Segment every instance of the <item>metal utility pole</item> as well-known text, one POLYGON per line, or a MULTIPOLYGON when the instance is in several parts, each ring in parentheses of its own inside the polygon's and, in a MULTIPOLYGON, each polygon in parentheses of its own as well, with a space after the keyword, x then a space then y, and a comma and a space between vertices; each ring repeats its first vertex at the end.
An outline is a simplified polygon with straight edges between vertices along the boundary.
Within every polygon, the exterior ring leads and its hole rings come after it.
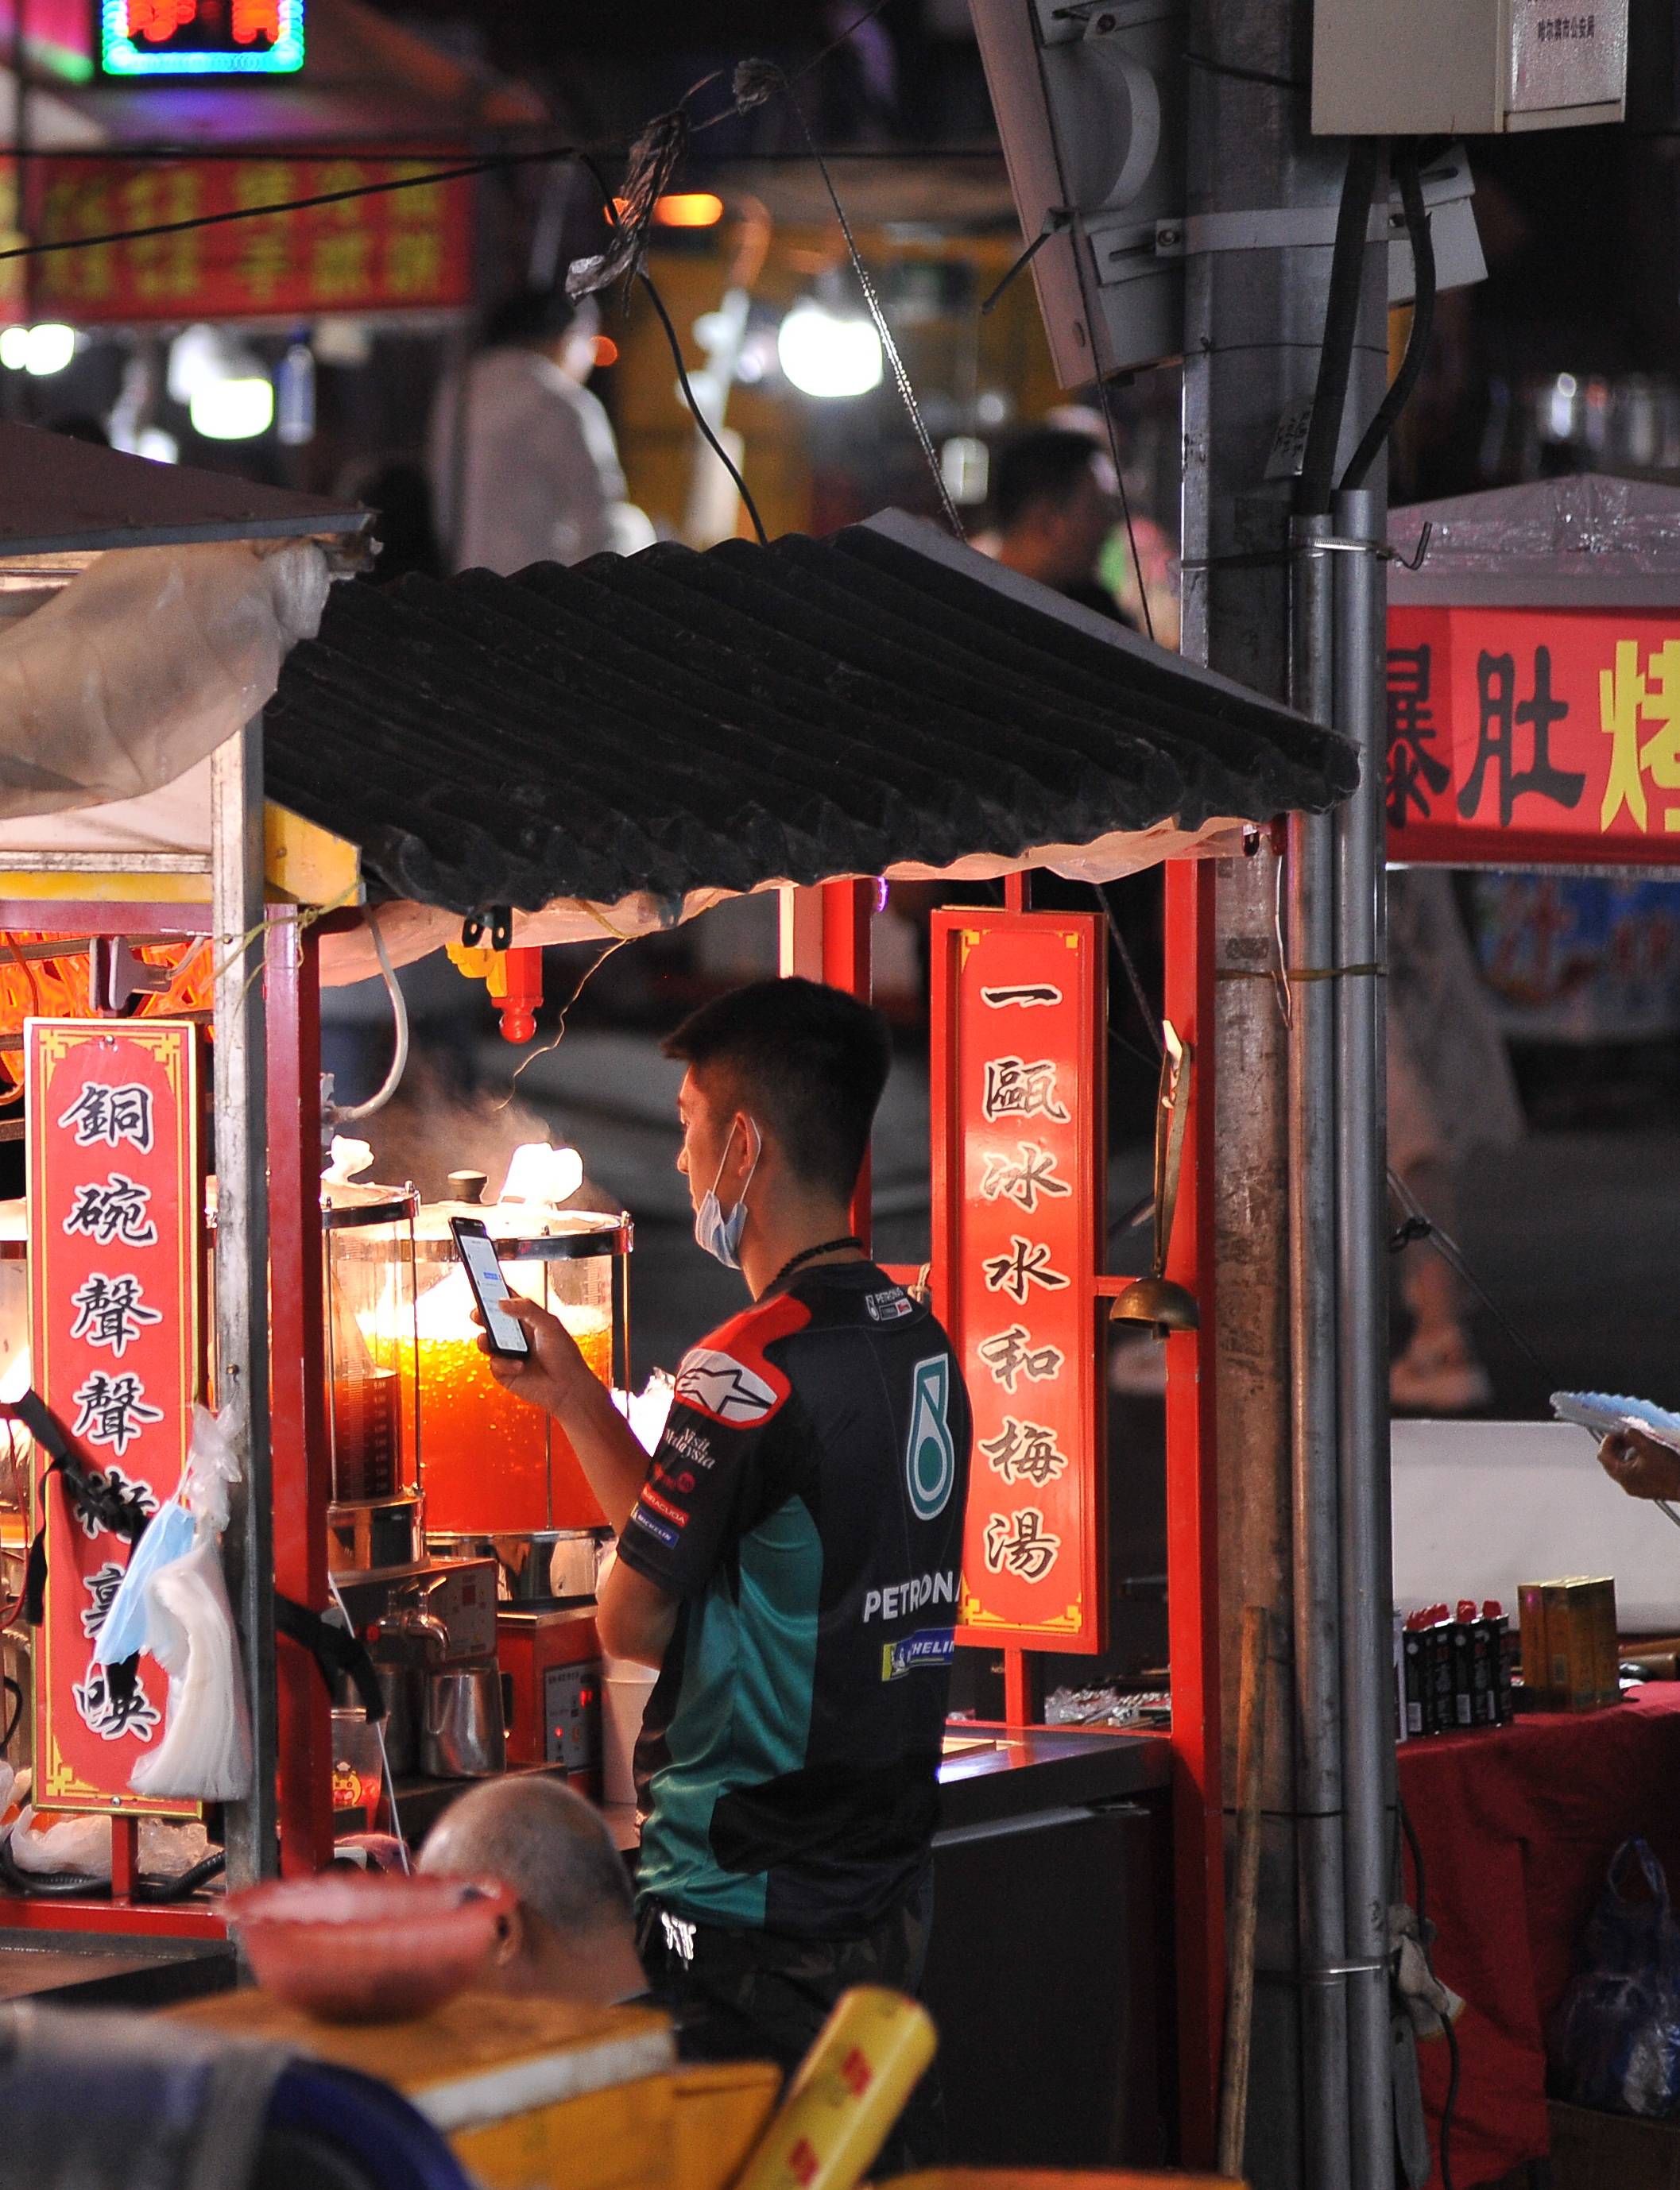
MULTIPOLYGON (((1294 1640, 1289 1676, 1272 1682, 1246 2174, 1258 2190, 1387 2190, 1392 2181, 1388 2110, 1376 2093, 1370 2041, 1378 1999, 1386 2062, 1386 1992, 1369 1969, 1371 1922, 1348 1923, 1348 1895, 1369 1890, 1371 1849, 1381 1842, 1381 1738, 1348 1742, 1347 1672, 1370 1675, 1371 1643, 1348 1637, 1347 1589, 1364 1590, 1364 1626, 1372 1626, 1373 1561, 1387 1555, 1373 1518, 1370 1364, 1354 1403, 1340 1355, 1343 1320, 1363 1334, 1381 1279, 1375 1222, 1360 1225, 1361 1250, 1372 1255, 1354 1319, 1342 1314, 1354 1255, 1337 1184, 1369 1185, 1369 1132, 1339 1143, 1333 1114, 1339 1060, 1359 1060, 1348 1094, 1381 1103, 1378 1030, 1368 1007, 1348 1020, 1339 975, 1354 926, 1371 964, 1381 867, 1357 871, 1358 909, 1339 895, 1349 838, 1339 825, 1307 822, 1294 828, 1286 855, 1270 840, 1223 865, 1217 891, 1216 1271, 1223 1665, 1234 1680, 1245 1606, 1269 1607, 1274 1636, 1294 1640), (1332 978, 1290 984, 1288 973, 1314 968, 1332 978), (1349 1825, 1349 1769, 1362 1815, 1349 1825), (1349 1445, 1350 1405, 1361 1438, 1349 1445)), ((1191 0, 1183 425, 1184 653, 1329 721, 1363 672, 1333 667, 1340 564, 1358 562, 1376 585, 1376 655, 1368 599, 1362 613, 1373 707, 1382 589, 1371 557, 1314 548, 1348 513, 1291 524, 1296 484, 1286 446, 1304 430, 1325 335, 1335 226, 1349 145, 1309 135, 1310 9, 1308 0, 1191 0)), ((1358 439, 1381 398, 1387 362, 1385 246, 1365 248, 1339 457, 1358 439)), ((1381 537, 1381 495, 1360 497, 1361 534, 1381 537)), ((1357 826, 1369 834, 1373 808, 1362 799, 1357 826)))

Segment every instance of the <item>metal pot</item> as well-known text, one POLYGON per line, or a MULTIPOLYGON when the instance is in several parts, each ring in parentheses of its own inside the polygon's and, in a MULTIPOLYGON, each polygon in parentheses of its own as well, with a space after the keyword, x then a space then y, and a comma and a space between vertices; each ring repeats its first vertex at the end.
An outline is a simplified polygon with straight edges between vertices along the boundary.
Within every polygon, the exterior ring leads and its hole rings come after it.
POLYGON ((428 1531, 427 1544, 433 1554, 449 1557, 496 1558, 498 1567, 498 1598, 514 1605, 546 1605, 562 1599, 595 1597, 596 1573, 605 1531, 548 1530, 504 1536, 450 1535, 428 1531))
POLYGON ((494 1660, 430 1671, 425 1677, 424 1712, 420 1745, 420 1766, 423 1775, 437 1778, 471 1778, 499 1776, 507 1767, 500 1676, 494 1660))

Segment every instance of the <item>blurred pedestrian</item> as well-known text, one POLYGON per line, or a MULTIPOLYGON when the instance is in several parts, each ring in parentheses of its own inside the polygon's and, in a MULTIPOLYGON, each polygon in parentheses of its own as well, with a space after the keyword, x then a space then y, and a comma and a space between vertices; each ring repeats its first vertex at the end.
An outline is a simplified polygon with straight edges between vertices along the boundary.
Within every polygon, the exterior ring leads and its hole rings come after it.
POLYGON ((997 458, 992 474, 993 530, 974 543, 1005 566, 1053 588, 1098 614, 1127 621, 1098 574, 1098 560, 1120 515, 1119 488, 1110 457, 1082 432, 1047 426, 1031 428, 1007 445, 997 458))
POLYGON ((593 367, 599 315, 592 298, 574 304, 561 284, 551 289, 523 291, 502 305, 488 323, 485 348, 460 374, 448 377, 438 392, 430 423, 430 470, 438 523, 456 569, 484 568, 508 576, 537 561, 574 564, 603 551, 631 553, 651 543, 654 532, 644 513, 627 502, 626 484, 608 414, 585 384, 593 367))

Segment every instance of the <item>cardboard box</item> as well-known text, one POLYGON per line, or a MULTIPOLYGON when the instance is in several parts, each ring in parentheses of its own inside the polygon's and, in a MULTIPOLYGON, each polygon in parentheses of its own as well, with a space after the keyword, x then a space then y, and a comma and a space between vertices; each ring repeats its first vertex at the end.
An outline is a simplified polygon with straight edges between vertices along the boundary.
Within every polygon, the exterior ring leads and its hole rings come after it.
POLYGON ((1680 2190, 1680 2124, 1607 2113, 1553 2101, 1549 2106, 1552 2147, 1550 2179, 1552 2190, 1680 2190))
POLYGON ((1620 1652, 1613 1578, 1578 1576, 1518 1586, 1524 1687, 1541 1708, 1582 1713, 1620 1701, 1620 1652))

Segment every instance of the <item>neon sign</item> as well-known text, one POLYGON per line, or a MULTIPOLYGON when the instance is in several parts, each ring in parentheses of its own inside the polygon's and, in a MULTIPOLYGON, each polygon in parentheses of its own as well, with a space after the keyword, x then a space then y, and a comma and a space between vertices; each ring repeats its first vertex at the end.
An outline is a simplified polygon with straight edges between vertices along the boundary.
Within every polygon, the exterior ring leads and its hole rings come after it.
POLYGON ((270 75, 297 72, 304 60, 304 0, 98 0, 100 65, 105 75, 128 78, 270 75))

